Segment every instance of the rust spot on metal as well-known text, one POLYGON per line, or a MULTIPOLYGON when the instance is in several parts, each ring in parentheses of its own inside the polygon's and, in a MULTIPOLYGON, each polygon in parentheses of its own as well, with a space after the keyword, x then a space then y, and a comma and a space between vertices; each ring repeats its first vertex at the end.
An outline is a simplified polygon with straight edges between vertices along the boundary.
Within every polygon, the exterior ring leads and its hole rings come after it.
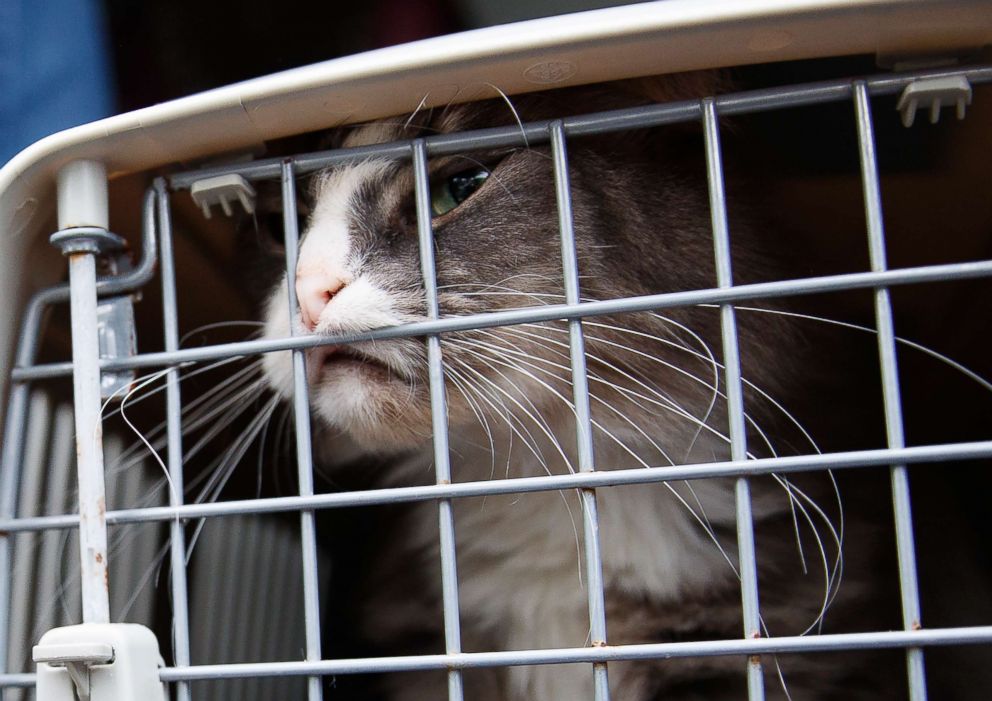
POLYGON ((440 480, 436 483, 439 485, 450 485, 452 484, 450 480, 440 480))
POLYGON ((97 507, 100 520, 104 520, 105 518, 106 510, 105 497, 100 497, 97 502, 97 507))
POLYGON ((760 631, 754 631, 750 634, 751 639, 760 639, 761 635, 760 631))
POLYGON ((924 628, 923 627, 920 621, 913 621, 911 625, 911 629, 914 630, 921 630, 924 628))
POLYGON ((97 563, 102 564, 103 562, 103 558, 102 554, 98 552, 98 553, 95 554, 95 559, 97 563))
POLYGON ((755 665, 759 665, 761 664, 761 660, 760 655, 753 655, 748 657, 749 664, 755 665))
POLYGON ((593 647, 597 647, 602 648, 607 646, 607 644, 605 640, 595 640, 591 643, 593 647))

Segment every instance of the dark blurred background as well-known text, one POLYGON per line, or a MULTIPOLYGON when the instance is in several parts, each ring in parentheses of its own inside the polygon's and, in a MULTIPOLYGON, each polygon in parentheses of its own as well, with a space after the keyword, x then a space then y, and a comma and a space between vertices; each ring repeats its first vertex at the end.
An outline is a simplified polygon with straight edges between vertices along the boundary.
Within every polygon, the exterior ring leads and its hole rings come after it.
POLYGON ((382 0, 315 2, 311 0, 174 0, 170 2, 138 2, 123 0, 0 0, 0 165, 42 136, 79 124, 246 79, 359 52, 478 27, 634 2, 630 0, 382 0))

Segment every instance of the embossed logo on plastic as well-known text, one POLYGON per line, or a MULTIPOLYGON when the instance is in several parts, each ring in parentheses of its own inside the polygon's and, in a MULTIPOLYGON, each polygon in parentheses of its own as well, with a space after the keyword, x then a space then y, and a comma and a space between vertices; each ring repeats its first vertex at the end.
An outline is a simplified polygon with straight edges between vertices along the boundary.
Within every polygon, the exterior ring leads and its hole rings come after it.
POLYGON ((529 67, 524 71, 523 75, 525 79, 532 83, 546 85, 558 83, 564 81, 576 74, 577 68, 575 64, 567 61, 549 61, 535 64, 529 67))

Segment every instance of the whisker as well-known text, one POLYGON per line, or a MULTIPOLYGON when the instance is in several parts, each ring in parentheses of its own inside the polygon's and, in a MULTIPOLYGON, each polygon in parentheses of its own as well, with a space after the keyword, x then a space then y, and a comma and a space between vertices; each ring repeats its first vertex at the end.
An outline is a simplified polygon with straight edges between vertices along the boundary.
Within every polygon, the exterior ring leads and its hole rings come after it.
MULTIPOLYGON (((703 430, 712 430, 707 424, 718 398, 725 395, 719 390, 720 371, 722 367, 701 337, 683 324, 662 315, 652 314, 654 318, 685 333, 702 351, 691 348, 685 340, 673 340, 607 323, 583 320, 584 325, 602 330, 636 335, 678 350, 698 359, 711 369, 713 379, 709 382, 689 371, 637 349, 591 334, 587 335, 587 357, 642 389, 649 396, 605 379, 593 371, 589 372, 589 380, 613 389, 641 408, 645 408, 641 401, 647 401, 695 422, 697 427, 687 449, 686 459, 703 430), (588 350, 597 343, 635 354, 654 363, 658 363, 705 387, 711 393, 702 418, 692 416, 658 388, 649 385, 588 350)), ((571 384, 556 371, 568 373, 569 368, 566 364, 513 347, 502 346, 502 336, 491 331, 477 330, 478 334, 498 342, 490 344, 476 339, 474 347, 503 355, 506 365, 521 372, 521 364, 534 370, 523 373, 542 383, 568 405, 568 401, 533 373, 547 374, 556 381, 571 384)), ((821 621, 839 580, 839 560, 830 566, 816 525, 808 509, 795 498, 800 491, 787 480, 773 476, 787 497, 803 571, 808 572, 799 530, 799 514, 810 524, 823 563, 826 580, 824 604, 816 621, 821 621)), ((565 334, 565 330, 546 324, 524 324, 543 333, 529 332, 515 326, 500 329, 501 334, 517 336, 536 343, 563 361, 567 357, 563 350, 568 345, 546 337, 548 331, 565 334)), ((560 294, 528 293, 498 285, 487 285, 483 288, 460 293, 466 296, 520 296, 546 305, 549 299, 561 299, 560 294)), ((806 429, 775 399, 746 379, 746 383, 792 423, 818 453, 819 448, 806 429)), ((778 454, 770 437, 749 415, 746 419, 773 457, 778 454)), ((604 402, 607 408, 631 426, 657 450, 657 444, 634 422, 604 402)), ((815 507, 818 515, 825 521, 835 541, 839 541, 837 530, 819 507, 815 507)), ((689 484, 693 500, 703 513, 701 501, 689 484)), ((705 530, 712 532, 708 517, 702 525, 705 530)), ((685 504, 688 510, 695 515, 695 509, 685 504)), ((592 392, 593 401, 602 401, 592 392)), ((801 498, 812 502, 804 492, 801 498)), ((830 475, 836 494, 836 483, 830 475)))
POLYGON ((423 107, 426 103, 430 95, 430 91, 427 91, 422 98, 416 107, 404 123, 403 126, 403 131, 407 130, 412 122, 423 107))
MULTIPOLYGON (((683 506, 706 533, 735 573, 739 577, 738 570, 706 521, 701 518, 681 495, 669 484, 665 481, 664 485, 668 490, 683 506)), ((647 468, 651 466, 614 434, 606 429, 599 422, 593 421, 591 423, 606 436, 613 440, 617 446, 626 452, 643 467, 647 468)), ((518 366, 511 363, 506 363, 514 369, 529 376, 548 390, 574 411, 573 405, 556 390, 544 381, 518 366)), ((505 375, 494 367, 483 354, 470 350, 468 352, 473 353, 498 374, 506 379, 505 375)), ((562 449, 555 439, 556 446, 560 450, 562 449)), ((489 359, 499 362, 494 357, 489 359)), ((568 463, 569 469, 572 470, 570 463, 568 463)))
MULTIPOLYGON (((187 416, 191 415, 203 404, 214 401, 218 401, 217 394, 229 384, 237 381, 246 374, 260 371, 261 365, 256 363, 245 368, 202 395, 184 404, 182 409, 184 421, 187 416)), ((188 373, 179 375, 180 382, 235 361, 243 359, 237 358, 230 358, 221 360, 188 373)), ((165 383, 133 399, 129 398, 129 404, 134 405, 164 391, 166 387, 165 383)), ((127 460, 142 446, 139 442, 124 450, 119 458, 119 463, 127 460)), ((162 435, 167 424, 163 421, 145 433, 149 436, 157 437, 162 435)), ((120 407, 108 413, 104 414, 104 418, 111 418, 120 412, 120 407)), ((156 372, 157 379, 163 377, 167 371, 156 372)), ((160 449, 164 444, 159 445, 156 441, 155 445, 160 449)), ((110 403, 104 403, 104 408, 110 403)))
MULTIPOLYGON (((968 378, 988 391, 992 393, 992 382, 963 365, 943 354, 919 343, 895 335, 896 342, 923 353, 950 367, 968 378)), ((771 314, 814 321, 877 335, 877 329, 849 322, 845 322, 825 317, 773 309, 741 306, 735 306, 735 310, 771 314)), ((698 305, 702 306, 713 306, 711 305, 698 305)))
MULTIPOLYGON (((671 465, 675 464, 664 450, 633 421, 609 403, 590 392, 590 398, 598 402, 628 423, 645 438, 666 461, 671 465)), ((528 354, 518 349, 504 347, 479 341, 480 346, 511 355, 536 360, 549 364, 554 368, 570 372, 570 367, 528 354)), ((528 360, 520 360, 523 365, 548 374, 554 379, 562 381, 571 386, 572 382, 565 376, 556 374, 528 360)), ((589 373, 589 379, 611 387, 619 389, 615 384, 601 378, 597 375, 589 373)))
POLYGON ((450 379, 452 383, 462 396, 479 423, 483 428, 489 443, 489 451, 491 458, 491 469, 490 476, 491 480, 495 475, 496 455, 495 444, 492 431, 481 407, 465 385, 465 379, 457 371, 446 364, 445 367, 445 377, 450 379))
MULTIPOLYGON (((702 422, 676 403, 665 393, 654 387, 650 387, 640 380, 598 356, 589 352, 587 347, 587 356, 654 394, 664 401, 662 408, 701 424, 705 424, 705 420, 702 422)), ((566 360, 570 357, 564 350, 557 350, 548 346, 549 342, 557 345, 564 349, 568 348, 568 344, 536 334, 525 332, 518 329, 509 328, 504 330, 513 335, 519 335, 539 340, 544 348, 566 360)), ((621 393, 639 407, 645 409, 639 399, 653 400, 625 387, 608 381, 591 371, 588 378, 602 383, 621 393)), ((699 508, 707 528, 711 530, 708 517, 690 481, 683 482, 699 508)), ((665 451, 645 435, 669 464, 675 464, 665 451)), ((570 373, 570 368, 558 363, 558 367, 570 373)), ((589 335, 587 339, 596 341, 596 337, 589 335)), ((487 335, 497 337, 492 332, 483 332, 487 335)), ((608 403, 603 402, 607 408, 613 409, 608 403)), ((715 400, 711 400, 710 409, 711 409, 715 400)), ((724 440, 729 441, 725 436, 721 436, 724 440)), ((637 429, 643 433, 638 425, 637 429)), ((710 410, 706 414, 707 418, 710 410)))
MULTIPOLYGON (((548 475, 552 474, 543 455, 531 433, 522 422, 503 405, 503 412, 496 412, 504 419, 511 431, 510 435, 511 439, 514 434, 521 438, 525 446, 536 458, 548 475), (516 420, 522 430, 527 434, 526 438, 517 429, 510 420, 516 420)), ((571 526, 576 547, 576 563, 579 582, 581 587, 583 580, 583 575, 581 561, 581 545, 576 521, 570 505, 564 492, 559 489, 559 494, 565 507, 571 526)), ((552 437, 553 443, 565 460, 565 464, 569 471, 573 471, 556 438, 552 437)), ((461 366, 475 374, 481 379, 488 382, 488 378, 486 378, 462 361, 455 359, 461 366)), ((485 396, 479 388, 471 383, 467 384, 475 390, 485 401, 485 396)), ((511 455, 509 451, 512 447, 512 442, 508 449, 507 460, 507 477, 509 472, 511 455)), ((501 398, 499 403, 503 404, 501 398)))
MULTIPOLYGON (((233 449, 218 458, 208 471, 212 475, 194 500, 195 504, 215 501, 255 439, 267 423, 281 400, 278 396, 272 396, 250 423, 235 439, 233 449)), ((206 519, 199 519, 193 534, 187 545, 186 560, 188 564, 206 519)))
MULTIPOLYGON (((656 398, 639 393, 632 389, 619 386, 615 387, 618 391, 656 405, 663 409, 688 420, 699 427, 717 437, 723 442, 729 445, 729 437, 690 413, 673 400, 668 394, 646 384, 598 356, 587 351, 588 357, 619 373, 623 374, 643 388, 655 395, 656 398)), ((662 364, 711 390, 715 388, 700 378, 679 367, 644 353, 647 359, 662 364)), ((614 345, 621 349, 637 353, 641 353, 624 345, 615 343, 588 334, 588 340, 614 345)), ((744 418, 753 424, 751 417, 746 413, 744 418)), ((564 342, 549 341, 563 346, 568 347, 564 342)), ((553 328, 552 330, 565 332, 564 330, 553 328)), ((718 396, 725 396, 721 392, 718 396)), ((756 457, 750 454, 751 458, 756 457)))
POLYGON ((484 84, 496 91, 508 106, 519 128, 522 140, 525 148, 530 148, 523 122, 517 110, 512 101, 506 93, 495 84, 488 82, 484 82, 484 84))
MULTIPOLYGON (((538 421, 536 417, 506 391, 470 365, 459 359, 452 358, 448 361, 457 362, 462 368, 490 386, 490 390, 498 393, 515 404, 545 435, 554 446, 570 472, 574 471, 571 467, 568 459, 553 433, 543 420, 538 421)), ((548 475, 553 474, 550 469, 541 451, 536 447, 537 443, 530 431, 523 426, 521 421, 521 429, 527 434, 527 438, 522 434, 518 434, 541 464, 548 475)), ((504 412, 500 413, 505 418, 519 420, 512 412, 507 411, 504 406, 504 412)))
MULTIPOLYGON (((119 410, 122 419, 146 447, 161 470, 175 499, 179 501, 179 496, 168 469, 158 452, 146 438, 143 434, 128 418, 125 411, 126 402, 131 395, 139 391, 146 385, 156 381, 168 373, 168 369, 152 374, 145 380, 134 387, 122 398, 119 410)), ((107 399, 101 410, 105 408, 112 399, 107 399)))
MULTIPOLYGON (((231 320, 210 323, 199 326, 185 333, 179 340, 179 347, 182 348, 191 337, 197 334, 205 331, 226 328, 252 326, 259 329, 264 328, 265 323, 261 321, 249 320, 231 320)), ((258 334, 251 334, 248 338, 256 337, 258 334)))

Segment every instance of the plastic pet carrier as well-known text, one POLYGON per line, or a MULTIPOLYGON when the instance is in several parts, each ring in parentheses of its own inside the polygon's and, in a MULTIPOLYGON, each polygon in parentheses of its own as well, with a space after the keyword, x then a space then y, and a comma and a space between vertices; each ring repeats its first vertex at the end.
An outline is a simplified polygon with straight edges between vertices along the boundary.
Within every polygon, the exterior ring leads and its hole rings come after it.
MULTIPOLYGON (((0 692, 8 700, 364 698, 474 698, 561 698, 576 688, 596 699, 750 698, 870 698, 877 685, 895 698, 987 698, 992 658, 988 500, 992 451, 992 157, 992 6, 982 1, 837 0, 729 2, 673 0, 586 12, 463 33, 311 65, 124 114, 47 137, 0 170, 3 418, 0 512, 0 692), (261 333, 264 302, 280 276, 289 278, 285 308, 296 314, 297 241, 321 205, 311 182, 378 163, 402 173, 422 319, 358 331, 261 333), (434 163, 525 150, 541 158, 555 253, 544 261, 561 294, 525 295, 494 310, 444 311, 446 252, 434 232, 479 182, 437 176, 434 163), (647 133, 671 135, 671 160, 691 162, 696 198, 677 203, 705 223, 696 252, 677 270, 712 269, 711 283, 685 285, 676 274, 663 288, 590 296, 597 254, 584 247, 587 211, 617 196, 626 163, 611 155, 594 198, 579 188, 583 144, 647 133), (410 451, 345 451, 330 440, 309 376, 322 348, 373 347, 400 339, 421 349, 427 406, 419 472, 397 469, 410 451), (500 333, 512 334, 466 404, 483 425, 504 414, 513 449, 475 446, 494 463, 464 470, 462 435, 447 424, 470 371, 445 359, 458 343, 482 345, 500 333), (602 423, 622 405, 691 422, 689 448, 621 459, 602 423), (618 318, 708 315, 715 340, 708 345, 686 327, 633 341, 639 375, 604 361, 618 318), (694 515, 686 528, 712 548, 671 561, 630 544, 670 536, 643 518, 664 508, 694 515), (644 85, 662 86, 653 98, 622 104, 598 97, 567 113, 528 117, 529 95, 602 94, 644 85), (505 109, 500 121, 442 133, 408 132, 425 118, 477 100, 505 109), (741 217, 753 220, 758 244, 789 260, 786 273, 749 271, 736 247, 741 217), (504 386, 509 375, 555 394, 568 429, 552 435, 538 405, 504 386), (415 508, 431 538, 424 565, 394 552, 417 528, 395 527, 415 508), (340 135, 390 116, 401 140, 355 144, 340 135), (761 564, 767 552, 777 553, 814 582, 780 587, 761 564), (536 475, 496 461, 550 443, 560 448, 536 475), (761 530, 765 483, 788 497, 777 537, 761 530), (750 380, 756 356, 772 379, 809 381, 783 401, 750 380), (284 392, 268 390, 259 358, 293 355, 284 392), (755 421, 757 402, 790 419, 774 448, 755 421), (514 621, 552 621, 530 638, 485 617, 494 599, 514 621), (572 589, 539 592, 545 560, 560 557, 572 589), (787 626, 791 602, 814 591, 822 600, 804 626, 787 626), (726 597, 694 577, 695 557, 734 583, 726 597), (566 553, 540 550, 550 518, 567 524, 566 553), (664 344, 692 351, 683 368, 653 371, 664 344), (704 386, 708 398, 698 412, 677 402, 682 381, 704 386), (502 539, 506 565, 478 566, 485 539, 502 539), (554 335, 551 360, 526 356, 533 334, 554 335), (682 585, 664 593, 639 583, 675 570, 682 585), (807 477, 831 484, 827 499, 808 499, 799 487, 807 477), (265 278, 256 260, 275 249, 283 262, 265 278), (809 388, 851 386, 849 403, 809 388), (555 636, 556 622, 579 629, 585 640, 555 636), (892 574, 876 591, 865 584, 875 572, 892 574), (799 328, 787 343, 774 332, 799 328), (391 585, 373 596, 367 582, 391 585)), ((530 248, 499 222, 476 226, 478 256, 498 256, 508 281, 530 248)), ((669 245, 661 224, 639 250, 615 251, 632 270, 669 245)), ((615 442, 649 440, 646 425, 629 423, 615 442)), ((636 188, 667 188, 678 178, 665 177, 636 188)))

